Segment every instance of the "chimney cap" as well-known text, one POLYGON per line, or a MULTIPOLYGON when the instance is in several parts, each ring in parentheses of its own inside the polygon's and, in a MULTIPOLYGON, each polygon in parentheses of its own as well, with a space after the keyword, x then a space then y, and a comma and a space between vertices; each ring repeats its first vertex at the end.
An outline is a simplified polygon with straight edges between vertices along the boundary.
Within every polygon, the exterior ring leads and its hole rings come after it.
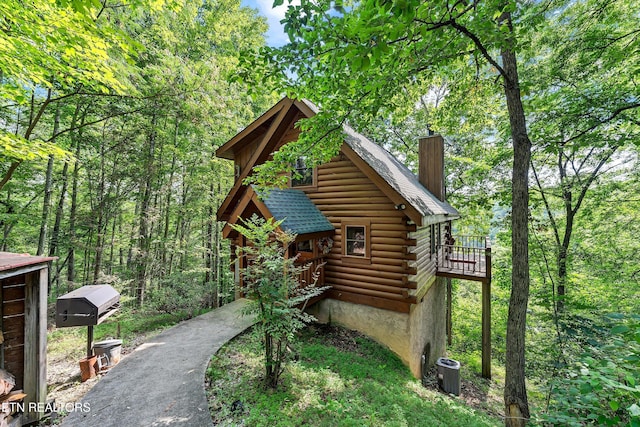
POLYGON ((429 133, 425 136, 420 136, 416 139, 421 140, 426 139, 434 137, 442 137, 442 135, 431 130, 429 130, 429 133))

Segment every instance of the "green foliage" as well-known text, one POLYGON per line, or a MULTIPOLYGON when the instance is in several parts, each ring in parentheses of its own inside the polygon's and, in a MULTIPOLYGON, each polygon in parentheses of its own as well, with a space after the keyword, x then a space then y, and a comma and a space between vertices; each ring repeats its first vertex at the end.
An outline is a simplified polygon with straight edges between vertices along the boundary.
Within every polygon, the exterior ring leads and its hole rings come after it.
POLYGON ((208 371, 210 404, 215 422, 252 426, 296 426, 303 425, 326 426, 450 426, 454 425, 475 426, 498 426, 500 421, 467 407, 463 402, 424 388, 395 354, 371 340, 338 328, 312 326, 301 332, 298 349, 299 359, 291 364, 283 378, 283 387, 277 392, 263 390, 260 386, 261 358, 257 356, 260 344, 254 333, 245 333, 224 346, 213 358, 208 371))
POLYGON ((19 136, 9 133, 0 128, 0 138, 1 156, 6 159, 10 159, 14 161, 23 160, 29 161, 47 159, 50 155, 65 160, 69 160, 70 153, 62 149, 58 146, 48 144, 43 141, 29 141, 19 136))
POLYGON ((318 273, 314 271, 312 283, 301 284, 298 277, 308 266, 295 266, 295 259, 286 256, 289 245, 294 242, 295 236, 278 230, 282 221, 266 220, 255 215, 241 224, 232 225, 232 228, 242 234, 252 245, 240 249, 238 256, 243 256, 247 265, 241 273, 244 284, 242 291, 251 301, 245 313, 257 317, 257 331, 263 338, 265 358, 265 384, 272 388, 276 388, 288 356, 288 345, 294 338, 294 333, 315 318, 304 312, 304 306, 309 299, 321 294, 327 287, 316 287, 318 273))
POLYGON ((204 272, 201 268, 187 271, 180 271, 164 277, 154 286, 149 290, 148 297, 148 307, 161 312, 171 313, 184 311, 190 313, 194 313, 199 309, 203 307, 211 307, 215 305, 212 303, 213 291, 210 283, 203 282, 204 272))
POLYGON ((582 426, 586 423, 601 425, 626 425, 635 426, 640 425, 640 316, 611 315, 605 320, 610 328, 606 330, 601 339, 596 339, 592 334, 589 338, 589 343, 576 362, 562 368, 551 382, 552 387, 548 409, 539 421, 555 425, 582 426))
POLYGON ((228 75, 236 68, 241 50, 253 50, 264 43, 265 20, 236 0, 221 0, 202 2, 178 2, 158 0, 129 0, 120 3, 67 0, 39 0, 28 4, 11 0, 0 5, 5 20, 0 36, 0 89, 4 102, 0 107, 0 175, 13 177, 0 190, 0 250, 36 253, 40 229, 46 229, 45 252, 58 257, 52 266, 52 293, 63 293, 84 284, 93 284, 108 276, 129 284, 120 289, 126 299, 145 287, 148 304, 161 310, 194 309, 227 301, 233 278, 229 269, 230 249, 220 234, 224 225, 216 220, 216 211, 233 183, 233 164, 215 157, 215 150, 275 100, 272 95, 250 98, 242 84, 228 82, 228 75), (46 161, 52 153, 54 158, 51 188, 45 190, 46 161), (52 192, 47 219, 43 219, 45 192, 52 192), (64 49, 75 49, 74 63, 67 62, 64 49), (136 280, 144 263, 144 280, 136 280), (64 163, 72 152, 74 161, 64 163), (222 298, 211 295, 215 288, 222 298))

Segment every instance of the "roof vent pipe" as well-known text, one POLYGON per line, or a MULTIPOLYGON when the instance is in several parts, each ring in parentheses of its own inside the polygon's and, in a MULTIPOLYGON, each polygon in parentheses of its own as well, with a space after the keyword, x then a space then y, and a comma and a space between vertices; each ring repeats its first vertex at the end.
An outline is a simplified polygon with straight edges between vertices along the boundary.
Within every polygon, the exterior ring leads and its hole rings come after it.
POLYGON ((444 170, 444 140, 442 136, 438 134, 419 139, 419 173, 418 177, 420 182, 424 187, 441 201, 445 201, 444 170))

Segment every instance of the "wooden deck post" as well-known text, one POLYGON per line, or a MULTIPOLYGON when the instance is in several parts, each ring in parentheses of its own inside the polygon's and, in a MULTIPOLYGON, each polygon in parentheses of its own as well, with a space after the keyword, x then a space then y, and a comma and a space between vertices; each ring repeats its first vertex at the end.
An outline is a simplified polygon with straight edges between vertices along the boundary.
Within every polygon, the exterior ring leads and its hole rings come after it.
POLYGON ((491 248, 487 247, 485 252, 487 271, 486 279, 482 281, 482 377, 489 379, 491 378, 491 248))
POLYGON ((447 309, 446 324, 447 344, 452 345, 452 278, 446 278, 447 297, 447 309))

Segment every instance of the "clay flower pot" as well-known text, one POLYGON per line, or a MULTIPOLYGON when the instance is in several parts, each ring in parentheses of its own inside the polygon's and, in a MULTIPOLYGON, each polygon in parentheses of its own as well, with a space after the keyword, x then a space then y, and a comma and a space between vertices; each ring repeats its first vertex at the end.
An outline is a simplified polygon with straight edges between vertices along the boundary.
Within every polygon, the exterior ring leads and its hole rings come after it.
POLYGON ((96 376, 96 368, 97 356, 92 356, 82 359, 79 361, 81 373, 81 377, 82 383, 96 376))

